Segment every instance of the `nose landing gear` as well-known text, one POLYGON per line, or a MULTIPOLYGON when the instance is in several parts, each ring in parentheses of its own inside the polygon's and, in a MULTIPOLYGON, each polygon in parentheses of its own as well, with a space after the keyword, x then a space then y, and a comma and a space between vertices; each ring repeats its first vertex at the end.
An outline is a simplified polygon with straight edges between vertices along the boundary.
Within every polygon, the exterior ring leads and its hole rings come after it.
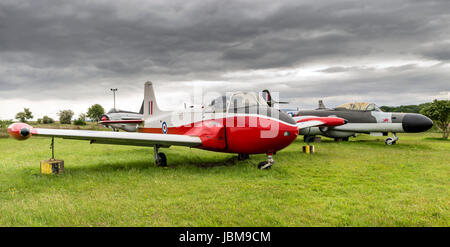
POLYGON ((268 158, 267 161, 260 162, 258 165, 258 169, 262 170, 263 169, 270 169, 271 167, 274 163, 274 162, 272 154, 268 154, 267 157, 268 158))
POLYGON ((388 145, 392 145, 397 143, 395 142, 399 139, 395 132, 391 133, 393 134, 393 137, 389 137, 385 140, 385 144, 388 145))

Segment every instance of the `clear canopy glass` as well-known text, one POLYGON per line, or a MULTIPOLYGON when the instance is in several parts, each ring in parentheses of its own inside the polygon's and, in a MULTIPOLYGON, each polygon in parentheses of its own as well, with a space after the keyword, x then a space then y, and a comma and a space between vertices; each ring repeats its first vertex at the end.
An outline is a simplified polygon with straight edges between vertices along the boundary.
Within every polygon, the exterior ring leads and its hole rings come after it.
POLYGON ((222 96, 217 98, 213 100, 207 108, 211 111, 216 112, 227 112, 232 112, 236 109, 243 108, 247 108, 255 106, 267 106, 267 102, 263 99, 261 95, 251 92, 237 92, 229 96, 222 96))
POLYGON ((342 109, 358 111, 381 111, 381 110, 378 106, 373 103, 363 102, 354 102, 352 103, 345 103, 335 108, 338 109, 342 109))

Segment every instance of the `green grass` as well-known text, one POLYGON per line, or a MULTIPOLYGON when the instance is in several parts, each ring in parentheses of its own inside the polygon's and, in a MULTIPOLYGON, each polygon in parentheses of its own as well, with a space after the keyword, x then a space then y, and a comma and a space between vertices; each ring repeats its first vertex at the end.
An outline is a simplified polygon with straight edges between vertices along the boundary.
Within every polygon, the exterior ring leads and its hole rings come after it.
POLYGON ((316 144, 316 153, 311 155, 301 153, 302 143, 299 139, 287 148, 277 153, 274 168, 262 171, 256 168, 257 163, 265 159, 265 155, 253 155, 247 161, 236 161, 233 154, 224 154, 180 147, 162 149, 167 155, 169 168, 155 167, 151 148, 90 144, 85 141, 56 139, 56 158, 65 159, 65 173, 61 175, 40 175, 39 161, 50 157, 50 139, 36 138, 20 142, 9 138, 0 140, 0 226, 450 226, 450 175, 450 141, 441 140, 439 133, 402 134, 397 145, 387 147, 381 137, 361 136, 349 142, 335 143, 328 139, 316 144))

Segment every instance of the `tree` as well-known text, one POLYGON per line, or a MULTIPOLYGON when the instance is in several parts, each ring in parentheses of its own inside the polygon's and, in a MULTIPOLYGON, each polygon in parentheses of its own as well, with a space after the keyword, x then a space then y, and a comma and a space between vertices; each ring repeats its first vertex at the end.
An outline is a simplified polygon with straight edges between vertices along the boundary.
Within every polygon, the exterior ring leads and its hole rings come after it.
POLYGON ((25 116, 27 120, 30 119, 34 118, 33 117, 32 112, 28 109, 30 108, 24 108, 24 110, 25 116))
POLYGON ((94 104, 96 105, 93 105, 88 109, 87 116, 88 117, 93 120, 95 119, 97 122, 105 112, 104 108, 99 104, 94 104))
POLYGON ((25 124, 26 120, 26 116, 24 112, 20 112, 16 114, 15 118, 21 122, 24 122, 25 124))
POLYGON ((84 114, 80 114, 78 118, 79 119, 74 120, 74 124, 77 125, 86 125, 86 115, 84 114))
POLYGON ((17 119, 21 122, 28 122, 26 121, 33 118, 32 112, 28 109, 30 108, 24 108, 24 111, 22 112, 17 113, 15 117, 17 119))
POLYGON ((448 139, 448 137, 450 129, 450 100, 434 100, 431 104, 423 108, 420 113, 428 117, 433 120, 435 124, 439 129, 443 131, 443 137, 444 139, 448 139))
POLYGON ((47 116, 44 116, 42 120, 43 123, 45 124, 49 124, 54 123, 54 120, 51 118, 47 116))
POLYGON ((70 110, 62 110, 58 113, 59 119, 61 124, 71 124, 71 121, 74 114, 74 112, 70 110))
POLYGON ((6 128, 11 124, 14 122, 11 120, 0 120, 0 129, 6 128))

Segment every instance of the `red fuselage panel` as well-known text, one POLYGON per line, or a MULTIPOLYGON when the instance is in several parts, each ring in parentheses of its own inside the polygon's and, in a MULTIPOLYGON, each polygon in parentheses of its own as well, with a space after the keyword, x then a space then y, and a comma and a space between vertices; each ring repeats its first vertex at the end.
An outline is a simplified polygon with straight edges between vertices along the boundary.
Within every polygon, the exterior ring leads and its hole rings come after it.
MULTIPOLYGON (((298 130, 296 126, 285 124, 284 122, 273 119, 257 117, 258 116, 235 116, 227 118, 209 120, 192 124, 188 126, 172 127, 168 127, 167 134, 173 134, 197 136, 201 138, 202 144, 199 148, 214 151, 232 153, 252 154, 265 153, 272 153, 282 149, 294 141, 298 134, 298 130)), ((139 132, 146 133, 163 133, 162 128, 139 128, 139 132)))

